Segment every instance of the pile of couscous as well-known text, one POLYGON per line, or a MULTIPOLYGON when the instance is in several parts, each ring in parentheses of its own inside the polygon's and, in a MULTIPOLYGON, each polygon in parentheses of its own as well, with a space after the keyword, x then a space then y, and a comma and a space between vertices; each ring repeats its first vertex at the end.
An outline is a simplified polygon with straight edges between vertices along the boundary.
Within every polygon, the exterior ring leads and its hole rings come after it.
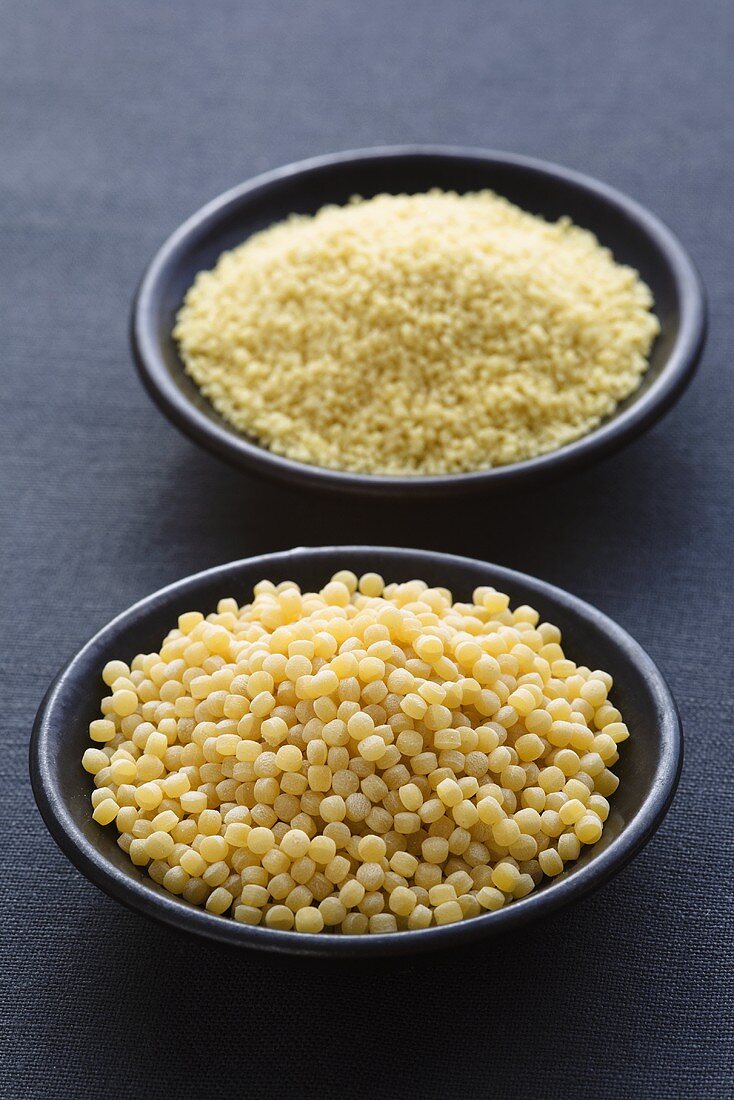
POLYGON ((391 475, 434 475, 465 472, 525 460, 556 449, 589 432, 639 385, 658 326, 650 291, 633 269, 620 265, 593 235, 564 219, 552 225, 488 191, 462 195, 433 191, 424 194, 378 197, 324 208, 314 216, 294 216, 255 235, 197 276, 178 315, 174 333, 185 368, 217 410, 229 423, 276 453, 308 464, 361 473, 391 475))
POLYGON ((476 588, 470 603, 454 602, 450 592, 416 581, 386 585, 380 575, 341 571, 318 592, 302 593, 296 583, 258 583, 250 604, 224 598, 214 613, 187 612, 155 652, 108 663, 102 674, 108 689, 81 763, 94 778, 93 818, 102 825, 116 825, 120 847, 160 885, 196 905, 244 923, 300 932, 384 933, 453 923, 522 898, 600 838, 618 780, 611 770, 629 730, 609 699, 612 677, 567 659, 559 630, 526 605, 510 609, 508 597, 490 587, 476 588))

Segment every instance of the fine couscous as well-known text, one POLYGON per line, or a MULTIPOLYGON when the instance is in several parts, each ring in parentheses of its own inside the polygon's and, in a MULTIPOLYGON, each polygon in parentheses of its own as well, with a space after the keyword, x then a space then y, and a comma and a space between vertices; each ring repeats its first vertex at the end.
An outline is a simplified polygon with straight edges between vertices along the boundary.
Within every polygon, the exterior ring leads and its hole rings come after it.
POLYGON ((376 197, 321 209, 315 216, 294 216, 255 235, 221 257, 213 270, 200 273, 187 294, 173 331, 184 366, 217 411, 234 426, 274 452, 308 464, 368 474, 427 475, 458 473, 518 462, 556 449, 591 431, 639 386, 658 326, 649 289, 631 268, 620 265, 592 234, 563 219, 553 225, 488 191, 462 195, 435 191, 424 194, 376 197))
POLYGON ((318 592, 302 592, 293 582, 256 584, 251 604, 224 598, 207 618, 195 610, 182 615, 157 652, 106 664, 102 675, 109 688, 81 763, 94 778, 92 818, 101 825, 115 825, 120 848, 157 883, 192 903, 245 924, 303 932, 381 933, 429 928, 473 917, 526 896, 547 876, 556 876, 601 836, 618 780, 611 770, 629 730, 609 698, 613 679, 605 672, 577 665, 563 654, 560 631, 528 606, 509 607, 508 597, 490 587, 476 588, 469 603, 454 602, 450 592, 414 581, 386 585, 378 574, 341 571, 318 592))

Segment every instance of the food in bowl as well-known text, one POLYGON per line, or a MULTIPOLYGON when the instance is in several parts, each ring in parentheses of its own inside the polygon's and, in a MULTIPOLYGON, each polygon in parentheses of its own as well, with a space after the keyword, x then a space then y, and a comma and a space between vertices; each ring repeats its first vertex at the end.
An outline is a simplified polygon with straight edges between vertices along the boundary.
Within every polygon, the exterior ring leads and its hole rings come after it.
POLYGON ((214 613, 186 612, 156 652, 106 664, 102 676, 110 690, 89 730, 94 746, 86 749, 81 764, 94 778, 91 815, 100 825, 117 827, 119 846, 159 884, 187 901, 247 924, 300 932, 387 933, 453 923, 505 905, 530 893, 546 876, 556 876, 601 836, 618 779, 611 770, 629 730, 609 698, 612 677, 567 659, 558 629, 527 605, 510 609, 508 597, 488 586, 475 589, 470 603, 455 602, 449 591, 417 581, 387 585, 376 572, 357 577, 347 570, 338 573, 318 592, 303 592, 292 582, 256 584, 251 603, 222 599, 214 613))
POLYGON ((639 386, 659 324, 652 310, 652 293, 632 268, 618 264, 593 235, 565 218, 551 224, 488 190, 463 195, 438 190, 412 195, 386 195, 323 208, 314 216, 294 216, 254 235, 221 257, 213 270, 199 273, 178 314, 174 334, 185 369, 224 420, 275 453, 311 465, 372 475, 419 476, 461 473, 521 462, 557 449, 590 432, 639 386))

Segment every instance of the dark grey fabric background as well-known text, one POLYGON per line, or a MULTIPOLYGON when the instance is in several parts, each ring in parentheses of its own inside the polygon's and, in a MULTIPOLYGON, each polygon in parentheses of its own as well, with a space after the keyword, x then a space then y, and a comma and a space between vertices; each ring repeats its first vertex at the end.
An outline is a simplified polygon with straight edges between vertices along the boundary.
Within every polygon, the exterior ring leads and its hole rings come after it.
POLYGON ((327 0, 194 3, 30 1, 3 5, 0 17, 0 503, 2 648, 0 894, 3 940, 1 1097, 333 1097, 731 1097, 732 1006, 732 618, 734 277, 732 273, 734 118, 734 8, 726 1, 588 4, 582 0, 522 0, 514 3, 327 0), (570 588, 616 618, 648 648, 673 687, 685 724, 687 756, 679 795, 655 840, 619 878, 585 903, 509 940, 443 956, 359 967, 235 954, 151 925, 99 894, 56 850, 35 810, 27 778, 27 745, 34 711, 52 675, 98 627, 135 599, 180 576, 237 557, 299 544, 360 541, 453 550, 510 565, 570 588), (599 176, 651 206, 678 232, 699 265, 710 294, 711 332, 700 374, 675 411, 642 440, 595 469, 520 497, 408 507, 321 500, 244 478, 194 447, 163 420, 136 381, 125 338, 129 302, 141 269, 164 236, 204 201, 256 172, 314 153, 404 140, 476 144, 546 157, 599 176))

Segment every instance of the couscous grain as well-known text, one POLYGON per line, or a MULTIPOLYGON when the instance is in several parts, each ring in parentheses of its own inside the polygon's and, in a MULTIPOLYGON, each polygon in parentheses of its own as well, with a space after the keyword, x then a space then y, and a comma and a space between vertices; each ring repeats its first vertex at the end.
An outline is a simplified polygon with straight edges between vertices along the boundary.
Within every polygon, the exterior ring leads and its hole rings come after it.
MULTIPOLYGON (((521 461, 556 449, 594 429, 639 384, 658 325, 650 291, 633 269, 619 264, 595 237, 564 218, 552 225, 488 191, 462 195, 433 191, 424 194, 376 197, 321 209, 315 216, 294 216, 257 234, 221 257, 213 270, 201 272, 187 294, 173 331, 186 369, 223 418, 276 453, 313 465, 371 474, 432 475, 463 472, 521 461)), ((111 706, 114 711, 133 704, 123 689, 111 706)), ((366 577, 362 594, 372 595, 372 581, 366 577)))

